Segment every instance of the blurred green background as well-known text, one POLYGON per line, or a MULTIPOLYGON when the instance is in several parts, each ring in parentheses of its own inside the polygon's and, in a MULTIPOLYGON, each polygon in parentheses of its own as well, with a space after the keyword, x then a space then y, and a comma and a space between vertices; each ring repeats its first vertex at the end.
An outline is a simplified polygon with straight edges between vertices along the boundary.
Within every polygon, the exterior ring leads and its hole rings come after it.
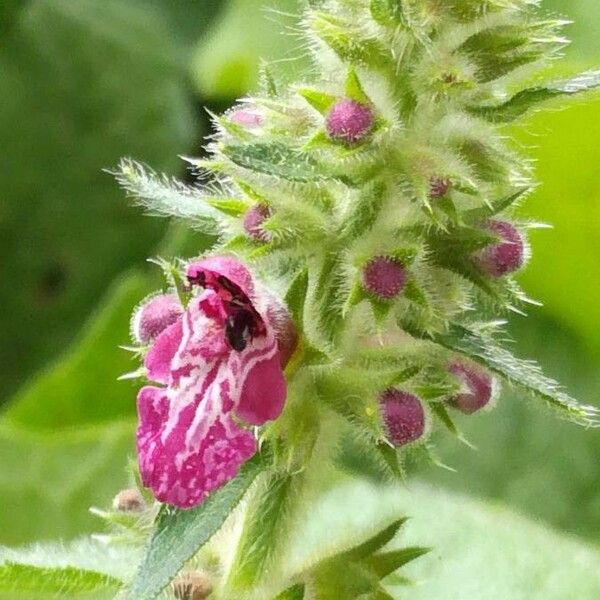
MULTIPOLYGON (((115 378, 132 367, 129 356, 116 347, 128 341, 128 319, 132 306, 161 282, 144 261, 148 255, 198 252, 203 241, 164 221, 145 217, 128 203, 107 172, 123 156, 132 156, 161 171, 184 178, 188 177, 179 155, 199 154, 207 128, 204 106, 221 111, 254 85, 260 56, 283 58, 276 68, 288 74, 302 66, 293 29, 297 0, 9 0, 0 6, 0 140, 0 259, 0 404, 0 544, 19 545, 37 539, 71 538, 99 527, 86 509, 106 502, 127 480, 125 458, 132 453, 135 386, 115 378)), ((533 116, 512 130, 522 151, 536 158, 541 187, 524 207, 524 214, 555 226, 532 233, 533 260, 522 278, 527 291, 545 305, 510 323, 517 354, 537 359, 581 401, 599 405, 600 377, 600 145, 600 96, 533 116)), ((600 434, 561 423, 531 408, 524 399, 508 390, 494 413, 463 420, 463 430, 480 451, 474 452, 452 440, 440 439, 440 454, 459 474, 429 468, 421 475, 446 487, 504 503, 522 513, 596 544, 600 541, 600 434)), ((577 20, 569 32, 574 41, 560 70, 579 70, 600 64, 600 4, 595 0, 544 0, 548 10, 577 20)))

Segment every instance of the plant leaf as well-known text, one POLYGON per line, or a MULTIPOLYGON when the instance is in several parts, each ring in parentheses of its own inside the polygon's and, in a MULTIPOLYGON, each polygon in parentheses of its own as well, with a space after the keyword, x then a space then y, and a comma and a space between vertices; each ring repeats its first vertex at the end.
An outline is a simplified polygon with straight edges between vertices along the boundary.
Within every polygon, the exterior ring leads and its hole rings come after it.
POLYGON ((581 405, 561 390, 558 383, 544 375, 539 367, 533 362, 519 359, 503 348, 499 346, 491 336, 480 333, 459 324, 452 324, 447 334, 433 335, 433 341, 455 352, 460 353, 481 364, 511 383, 524 388, 537 397, 542 399, 550 406, 560 411, 564 416, 573 421, 587 426, 598 425, 595 415, 597 411, 594 407, 581 405))
POLYGON ((11 562, 7 562, 0 566, 0 598, 25 598, 32 600, 58 598, 70 598, 107 599, 112 598, 122 584, 119 580, 98 572, 80 569, 75 567, 62 567, 48 568, 11 562))
POLYGON ((254 144, 228 144, 221 147, 221 152, 235 164, 246 169, 291 181, 307 182, 333 178, 325 173, 317 162, 307 154, 281 143, 256 143, 254 144))
POLYGON ((182 510, 164 505, 158 515, 153 533, 143 561, 133 582, 125 597, 129 600, 154 600, 177 574, 183 566, 218 530, 231 512, 238 504, 257 475, 265 467, 263 455, 259 454, 246 463, 235 478, 209 496, 201 505, 189 510, 182 510))
POLYGON ((473 114, 480 116, 495 122, 510 122, 522 116, 539 103, 547 101, 557 97, 573 95, 588 91, 600 89, 600 71, 587 71, 573 78, 550 83, 545 87, 533 87, 521 91, 502 104, 493 106, 470 107, 469 111, 473 114))
POLYGON ((277 596, 274 600, 303 600, 305 592, 305 585, 299 584, 289 588, 277 596))

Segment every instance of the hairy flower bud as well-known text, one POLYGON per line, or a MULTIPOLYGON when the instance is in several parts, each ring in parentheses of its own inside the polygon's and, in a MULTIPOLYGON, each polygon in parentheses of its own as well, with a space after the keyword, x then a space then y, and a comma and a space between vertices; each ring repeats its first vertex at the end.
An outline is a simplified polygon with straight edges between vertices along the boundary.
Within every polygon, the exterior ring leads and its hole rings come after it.
POLYGON ((492 277, 500 277, 518 270, 524 264, 525 246, 523 238, 519 231, 510 223, 503 221, 497 221, 491 220, 485 223, 485 229, 500 238, 498 242, 493 243, 476 252, 473 256, 474 261, 483 272, 492 277))
POLYGON ((433 199, 440 199, 446 196, 449 191, 451 187, 451 182, 448 178, 437 177, 430 180, 429 197, 433 199))
POLYGON ((402 263, 396 258, 389 256, 378 256, 371 259, 364 268, 363 275, 363 285, 366 290, 382 300, 391 300, 398 296, 402 291, 406 283, 406 270, 402 263))
POLYGON ((228 115, 230 121, 236 124, 249 129, 260 127, 264 122, 264 114, 256 107, 248 105, 249 106, 241 106, 232 110, 228 115))
POLYGON ((201 571, 196 571, 185 573, 177 577, 172 584, 174 596, 179 600, 204 600, 210 596, 213 590, 212 584, 205 573, 201 571))
POLYGON ((463 389, 457 394, 449 399, 449 404, 458 410, 466 414, 472 414, 489 404, 493 394, 493 378, 485 371, 474 364, 456 360, 448 362, 447 370, 458 379, 463 389))
POLYGON ((134 314, 132 321, 132 332, 135 339, 140 343, 146 344, 153 340, 165 329, 176 321, 183 313, 183 309, 177 295, 173 294, 164 294, 155 296, 139 308, 134 314))
POLYGON ((329 137, 334 140, 345 142, 351 144, 356 143, 365 138, 372 128, 374 123, 374 114, 370 107, 349 99, 342 99, 332 106, 326 120, 326 127, 329 137))
POLYGON ((395 388, 389 388, 380 394, 379 399, 380 412, 388 440, 396 447, 405 445, 420 439, 425 433, 426 420, 423 405, 417 396, 395 388))
POLYGON ((114 497, 112 505, 114 510, 122 512, 141 512, 145 507, 145 502, 140 492, 136 488, 126 489, 121 491, 114 497))
POLYGON ((270 234, 262 228, 262 224, 271 216, 271 212, 269 208, 266 204, 256 204, 247 211, 244 217, 243 223, 244 229, 248 236, 256 241, 263 242, 267 242, 270 238, 270 234))

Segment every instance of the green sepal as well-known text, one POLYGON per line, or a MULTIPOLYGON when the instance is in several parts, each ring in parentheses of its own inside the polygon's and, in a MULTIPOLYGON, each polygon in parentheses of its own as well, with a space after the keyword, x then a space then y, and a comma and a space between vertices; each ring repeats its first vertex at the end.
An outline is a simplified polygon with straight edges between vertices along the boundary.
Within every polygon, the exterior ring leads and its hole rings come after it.
POLYGON ((382 549, 385 546, 392 541, 400 529, 406 522, 408 518, 402 518, 396 520, 364 542, 341 554, 340 556, 347 560, 363 560, 382 549))
POLYGON ((323 115, 326 115, 336 101, 336 97, 314 89, 308 88, 298 88, 298 94, 302 96, 313 108, 323 115))
POLYGON ((285 295, 285 303, 299 332, 304 330, 304 312, 306 299, 308 291, 309 279, 308 268, 303 268, 296 274, 285 295))
POLYGON ((496 123, 506 123, 516 120, 540 103, 548 101, 558 97, 575 95, 584 92, 600 89, 600 71, 587 71, 575 77, 547 84, 546 86, 537 86, 520 91, 502 104, 483 106, 471 106, 467 108, 470 113, 496 123))
POLYGON ((344 61, 357 62, 378 69, 389 65, 391 61, 389 54, 379 41, 372 38, 364 38, 358 30, 350 23, 338 17, 326 13, 314 12, 310 17, 308 22, 313 31, 344 61))
POLYGON ((390 470, 393 475, 399 482, 406 482, 406 474, 403 468, 398 450, 385 442, 377 444, 376 448, 381 457, 390 470))
POLYGON ((496 25, 479 31, 471 36, 457 50, 467 55, 476 66, 476 78, 481 83, 487 83, 504 76, 516 69, 539 60, 553 53, 565 45, 566 40, 557 34, 558 30, 564 25, 564 21, 550 20, 539 22, 520 24, 510 24, 496 25))
POLYGON ((528 186, 527 187, 523 187, 512 193, 497 200, 491 201, 488 206, 483 207, 470 210, 465 212, 464 219, 469 222, 475 222, 498 214, 511 207, 525 195, 530 192, 532 188, 528 186))
POLYGON ((363 235, 373 227, 377 220, 383 207, 387 189, 386 184, 380 180, 371 181, 361 189, 358 199, 352 206, 351 212, 345 219, 341 227, 340 238, 344 243, 348 243, 363 235))
POLYGON ((372 555, 362 560, 361 564, 371 571, 380 579, 382 579, 393 573, 405 565, 431 551, 431 548, 419 547, 410 547, 401 549, 372 555))
POLYGON ((349 69, 345 84, 345 93, 346 97, 361 104, 372 104, 371 100, 366 94, 362 86, 355 69, 351 66, 349 69))
POLYGON ((246 202, 237 198, 212 198, 206 200, 207 204, 225 214, 229 216, 237 218, 245 214, 250 207, 246 202))

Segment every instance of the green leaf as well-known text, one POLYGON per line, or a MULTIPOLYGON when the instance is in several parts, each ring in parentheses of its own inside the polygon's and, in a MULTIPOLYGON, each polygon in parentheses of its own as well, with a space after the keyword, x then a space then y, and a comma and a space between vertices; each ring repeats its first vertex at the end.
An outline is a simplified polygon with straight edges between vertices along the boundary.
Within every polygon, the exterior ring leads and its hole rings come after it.
POLYGON ((237 506, 256 477, 264 468, 264 456, 258 454, 246 463, 235 478, 213 493, 201 505, 189 510, 182 510, 164 505, 158 515, 150 542, 136 576, 125 597, 131 600, 154 600, 178 573, 184 565, 219 529, 231 512, 237 506))
POLYGON ((499 105, 487 106, 471 106, 468 110, 472 113, 495 122, 510 122, 522 116, 534 107, 543 102, 559 97, 575 95, 600 88, 600 71, 587 71, 573 78, 562 80, 542 86, 533 87, 520 91, 505 102, 499 105))
POLYGON ((523 388, 556 409, 567 418, 583 425, 597 425, 596 416, 597 411, 594 407, 582 405, 563 392, 555 381, 545 376, 534 362, 517 359, 510 352, 499 346, 491 336, 480 333, 458 324, 452 324, 447 334, 438 334, 433 336, 433 341, 455 352, 462 354, 479 363, 513 384, 523 388))
POLYGON ((233 598, 235 590, 246 590, 251 589, 270 572, 270 564, 276 554, 280 540, 287 534, 286 519, 294 500, 298 498, 299 491, 298 486, 302 476, 298 475, 293 476, 287 473, 275 473, 259 483, 249 502, 249 509, 245 516, 242 535, 237 546, 236 554, 231 567, 227 586, 233 598))
POLYGON ((231 144, 221 147, 221 152, 234 163, 243 168, 291 181, 309 182, 325 179, 331 179, 317 162, 305 153, 280 143, 258 143, 241 145, 231 144))
POLYGON ((303 332, 304 326, 304 309, 308 290, 309 278, 308 269, 304 268, 296 275, 286 293, 285 299, 285 303, 289 311, 298 330, 303 332))
POLYGON ((112 598, 121 585, 120 581, 97 572, 78 569, 73 567, 51 568, 45 568, 8 562, 0 566, 0 598, 26 598, 30 600, 39 600, 55 598, 70 598, 107 599, 112 598))
POLYGON ((220 215, 214 209, 219 207, 212 205, 210 201, 215 199, 205 197, 199 188, 186 185, 179 181, 159 174, 147 167, 130 159, 122 159, 116 171, 112 173, 120 184, 135 203, 145 208, 149 215, 153 216, 172 217, 189 220, 192 226, 207 233, 216 233, 220 215))
MULTIPOLYGON (((431 546, 434 550, 402 568, 401 574, 419 583, 411 588, 400 587, 397 578, 385 581, 385 587, 393 597, 420 600, 478 598, 544 600, 563 600, 570 597, 579 600, 596 600, 600 595, 600 551, 570 536, 563 536, 537 522, 518 515, 496 503, 487 503, 413 481, 408 488, 396 485, 374 485, 355 479, 343 478, 332 488, 313 500, 299 515, 297 527, 290 535, 289 550, 281 555, 284 571, 289 574, 306 572, 323 557, 332 556, 332 548, 349 547, 398 518, 398 511, 411 515, 398 538, 390 542, 386 551, 392 552, 408 546, 431 546)), ((338 593, 336 599, 348 597, 338 593)))
POLYGON ((274 600, 303 600, 305 592, 305 586, 300 584, 289 588, 277 596, 274 600))

